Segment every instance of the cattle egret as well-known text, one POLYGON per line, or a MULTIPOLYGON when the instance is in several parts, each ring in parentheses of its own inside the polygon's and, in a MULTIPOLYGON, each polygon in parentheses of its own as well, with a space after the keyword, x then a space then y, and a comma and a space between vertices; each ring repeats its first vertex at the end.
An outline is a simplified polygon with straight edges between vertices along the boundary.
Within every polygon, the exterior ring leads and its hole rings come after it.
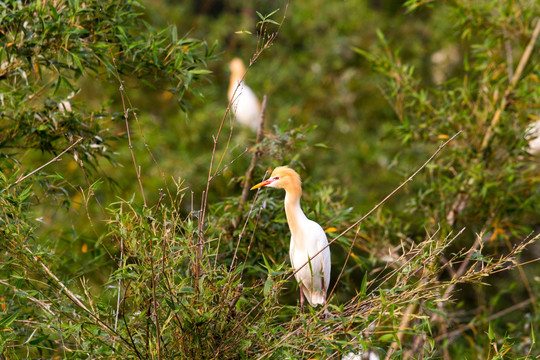
POLYGON ((246 73, 246 69, 241 59, 235 58, 228 64, 231 71, 230 81, 228 91, 228 96, 234 116, 240 123, 251 128, 256 131, 259 127, 261 110, 261 105, 252 89, 248 87, 242 79, 246 73))
POLYGON ((291 168, 283 166, 275 168, 270 178, 252 187, 251 190, 266 186, 276 188, 281 188, 285 190, 285 212, 291 234, 290 249, 289 253, 292 266, 295 272, 295 278, 299 283, 301 311, 303 310, 304 295, 311 306, 325 305, 327 290, 329 285, 331 265, 330 260, 330 252, 325 232, 319 224, 307 218, 301 208, 300 201, 302 193, 300 176, 291 168))

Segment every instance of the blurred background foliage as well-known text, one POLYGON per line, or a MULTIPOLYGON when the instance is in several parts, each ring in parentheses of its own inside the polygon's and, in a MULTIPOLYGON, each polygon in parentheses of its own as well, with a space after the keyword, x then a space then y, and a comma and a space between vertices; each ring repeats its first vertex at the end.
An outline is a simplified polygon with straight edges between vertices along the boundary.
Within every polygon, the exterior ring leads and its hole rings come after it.
MULTIPOLYGON (((202 295, 182 311, 166 300, 181 327, 168 335, 186 346, 177 352, 147 346, 148 354, 129 353, 140 358, 163 351, 173 357, 211 358, 224 349, 223 358, 259 356, 272 349, 276 357, 309 355, 279 348, 281 336, 292 329, 278 327, 273 338, 250 324, 278 325, 294 316, 298 290, 281 278, 287 265, 289 237, 280 192, 262 192, 254 203, 241 204, 242 183, 251 160, 255 134, 235 123, 227 114, 228 61, 239 56, 247 64, 261 46, 259 16, 277 11, 266 28, 267 34, 280 33, 252 65, 244 79, 260 98, 267 94, 265 134, 253 177, 258 180, 274 167, 290 163, 304 179, 303 210, 327 230, 330 239, 341 233, 413 173, 446 139, 462 131, 422 173, 353 231, 332 244, 332 288, 344 267, 331 302, 338 308, 357 296, 378 290, 383 282, 389 297, 421 287, 415 271, 401 289, 398 275, 385 283, 380 280, 397 267, 409 248, 433 239, 437 252, 425 245, 425 264, 415 258, 410 266, 431 268, 425 278, 438 285, 459 277, 462 263, 477 271, 510 253, 540 226, 538 158, 527 151, 527 124, 539 119, 538 41, 534 36, 539 14, 535 0, 495 2, 479 1, 306 1, 302 2, 223 0, 86 2, 74 1, 1 2, 0 101, 2 196, 1 228, 6 245, 2 268, 2 350, 9 357, 69 355, 58 340, 84 331, 71 327, 56 329, 62 336, 50 335, 47 326, 34 326, 39 320, 50 326, 54 312, 74 315, 73 300, 61 303, 62 290, 48 291, 39 266, 41 260, 72 290, 95 300, 101 317, 118 321, 116 282, 133 284, 131 326, 141 325, 140 339, 151 338, 144 304, 149 302, 154 259, 171 257, 171 277, 161 290, 163 297, 173 282, 180 296, 202 295), (221 297, 238 301, 235 312, 246 313, 262 297, 267 318, 253 317, 239 335, 247 342, 231 346, 222 335, 237 329, 227 311, 218 310, 221 297), (202 213, 215 136, 223 119, 225 125, 217 143, 213 173, 224 168, 210 183, 206 211, 202 213), (216 288, 199 289, 196 265, 204 267, 216 288), (32 309, 28 297, 59 304, 51 313, 32 309), (154 248, 153 240, 170 236, 177 240, 167 251, 154 248), (74 145, 58 160, 22 181, 17 180, 74 145), (205 336, 187 331, 214 318, 221 322, 206 328, 205 336), (193 250, 203 236, 207 244, 200 255, 193 250), (279 296, 270 291, 274 277, 281 288, 279 296), (242 297, 233 297, 242 281, 245 288, 242 297), (523 58, 532 38, 532 56, 523 58), (463 233, 451 243, 445 242, 463 228, 463 233), (285 305, 277 311, 273 300, 285 305)), ((416 307, 399 300, 399 316, 367 313, 358 326, 365 329, 377 319, 379 333, 337 339, 315 355, 321 358, 336 356, 361 337, 364 347, 395 348, 394 357, 420 357, 474 358, 539 356, 534 335, 538 328, 538 265, 534 262, 483 279, 473 278, 436 290, 431 300, 416 300, 416 307), (408 335, 396 335, 406 307, 419 316, 405 323, 408 335), (450 330, 463 328, 456 336, 446 336, 450 330)), ((96 342, 77 341, 75 356, 96 352, 107 358, 119 352, 117 340, 138 335, 112 331, 112 350, 99 342, 99 324, 89 337, 96 342)), ((535 242, 505 265, 539 259, 539 248, 535 242)))

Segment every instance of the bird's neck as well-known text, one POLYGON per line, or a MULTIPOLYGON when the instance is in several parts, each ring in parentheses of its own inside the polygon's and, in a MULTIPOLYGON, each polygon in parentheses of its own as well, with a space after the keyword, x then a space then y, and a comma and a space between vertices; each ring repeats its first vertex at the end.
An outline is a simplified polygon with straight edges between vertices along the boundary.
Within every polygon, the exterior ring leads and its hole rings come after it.
POLYGON ((291 233, 295 239, 299 239, 302 237, 299 233, 301 227, 301 223, 307 220, 307 218, 302 210, 300 203, 301 193, 301 189, 294 191, 286 191, 285 200, 285 209, 287 220, 291 233))
MULTIPOLYGON (((229 87, 228 91, 229 95, 229 97, 232 97, 232 95, 236 90, 240 82, 242 81, 243 76, 244 75, 237 72, 232 72, 230 78, 229 87)), ((240 93, 239 89, 235 97, 240 93)))

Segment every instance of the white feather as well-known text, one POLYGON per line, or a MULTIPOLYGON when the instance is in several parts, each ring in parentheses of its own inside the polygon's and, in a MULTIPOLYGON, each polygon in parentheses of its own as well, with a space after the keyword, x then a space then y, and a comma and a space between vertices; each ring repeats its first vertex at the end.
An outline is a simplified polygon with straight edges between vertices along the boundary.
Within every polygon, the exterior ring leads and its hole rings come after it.
POLYGON ((534 155, 540 153, 540 120, 536 121, 535 121, 528 126, 527 130, 526 139, 529 140, 528 149, 529 152, 534 155))
POLYGON ((236 119, 242 124, 251 128, 256 131, 259 127, 261 108, 259 102, 253 90, 242 81, 238 81, 236 89, 229 94, 229 100, 233 99, 231 107, 236 119))
POLYGON ((330 252, 326 235, 321 226, 317 223, 308 219, 302 211, 300 206, 297 206, 295 216, 298 222, 297 230, 291 234, 290 251, 289 253, 292 266, 295 272, 299 268, 295 275, 296 279, 302 287, 304 294, 311 306, 314 306, 325 303, 325 295, 329 286, 331 265, 330 258, 330 252), (316 255, 323 247, 324 249, 320 254, 316 255))

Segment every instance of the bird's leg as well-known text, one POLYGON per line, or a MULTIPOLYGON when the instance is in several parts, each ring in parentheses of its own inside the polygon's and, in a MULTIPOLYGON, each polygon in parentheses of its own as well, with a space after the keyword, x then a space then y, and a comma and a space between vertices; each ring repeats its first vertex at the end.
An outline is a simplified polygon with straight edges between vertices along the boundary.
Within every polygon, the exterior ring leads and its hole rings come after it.
POLYGON ((299 288, 300 292, 300 307, 301 313, 303 313, 304 301, 304 296, 301 284, 300 284, 299 288))

